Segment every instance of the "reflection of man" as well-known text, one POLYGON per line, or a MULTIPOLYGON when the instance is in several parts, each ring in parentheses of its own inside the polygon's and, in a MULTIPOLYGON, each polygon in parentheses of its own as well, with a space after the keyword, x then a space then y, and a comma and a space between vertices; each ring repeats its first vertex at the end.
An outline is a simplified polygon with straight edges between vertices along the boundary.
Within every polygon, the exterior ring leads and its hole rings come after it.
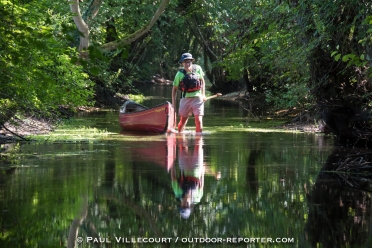
MULTIPOLYGON (((194 140, 194 147, 189 149, 189 142, 192 139, 187 139, 184 135, 179 137, 178 144, 179 152, 178 156, 179 168, 178 174, 174 165, 171 170, 172 187, 176 196, 176 198, 180 200, 180 211, 181 217, 185 219, 189 217, 193 206, 198 203, 199 203, 203 195, 204 179, 205 170, 210 171, 203 163, 203 143, 202 136, 191 136, 194 140)), ((220 173, 217 173, 216 178, 220 179, 220 173)))

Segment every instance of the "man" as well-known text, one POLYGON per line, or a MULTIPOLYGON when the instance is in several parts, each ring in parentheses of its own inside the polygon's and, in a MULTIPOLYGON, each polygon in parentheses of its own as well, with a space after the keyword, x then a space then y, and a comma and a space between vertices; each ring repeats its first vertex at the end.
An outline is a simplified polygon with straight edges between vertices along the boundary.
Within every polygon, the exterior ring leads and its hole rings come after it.
POLYGON ((176 110, 176 106, 177 92, 179 88, 182 91, 179 109, 180 122, 178 124, 178 132, 181 133, 183 132, 188 120, 189 116, 194 115, 195 121, 196 133, 201 133, 203 128, 202 120, 204 113, 204 102, 206 101, 205 92, 205 88, 204 73, 202 69, 199 65, 193 65, 194 59, 190 53, 183 53, 179 62, 184 68, 178 71, 173 82, 172 95, 172 104, 176 110))

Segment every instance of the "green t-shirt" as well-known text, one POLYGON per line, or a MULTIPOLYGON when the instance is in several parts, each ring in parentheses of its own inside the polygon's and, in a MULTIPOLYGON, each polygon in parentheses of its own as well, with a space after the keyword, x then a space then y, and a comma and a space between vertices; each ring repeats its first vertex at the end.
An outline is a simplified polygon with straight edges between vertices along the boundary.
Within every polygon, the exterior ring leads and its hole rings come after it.
MULTIPOLYGON (((173 82, 173 86, 174 86, 178 87, 180 83, 184 77, 184 75, 182 72, 178 71, 175 77, 173 82)), ((187 92, 185 96, 186 98, 191 97, 197 97, 202 96, 201 90, 197 90, 199 91, 191 92, 187 92)), ((204 73, 202 69, 199 65, 196 65, 194 64, 196 70, 195 73, 200 77, 198 78, 202 78, 204 77, 204 73)), ((191 73, 193 72, 188 72, 191 73)))
MULTIPOLYGON (((200 202, 203 195, 203 188, 196 186, 195 188, 190 191, 192 191, 191 195, 191 202, 194 204, 196 204, 200 202)), ((175 194, 176 198, 181 198, 183 193, 183 191, 178 181, 172 181, 172 187, 175 194)))
MULTIPOLYGON (((200 180, 204 181, 204 177, 205 167, 203 166, 197 166, 192 169, 183 169, 182 172, 184 176, 187 176, 196 178, 200 180)), ((203 195, 203 185, 201 185, 201 182, 199 182, 197 186, 195 188, 191 190, 192 192, 192 203, 197 204, 195 203, 199 203, 203 195)), ((172 187, 176 197, 181 199, 183 192, 183 190, 178 180, 172 180, 172 187)))

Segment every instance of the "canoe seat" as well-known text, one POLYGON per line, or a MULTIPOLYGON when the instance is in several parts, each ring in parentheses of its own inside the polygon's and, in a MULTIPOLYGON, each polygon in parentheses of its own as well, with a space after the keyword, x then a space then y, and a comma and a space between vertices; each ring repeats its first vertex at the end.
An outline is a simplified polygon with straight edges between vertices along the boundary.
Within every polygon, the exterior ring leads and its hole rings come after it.
POLYGON ((142 111, 148 109, 148 108, 144 106, 130 100, 127 100, 122 106, 120 109, 120 113, 130 113, 142 111))

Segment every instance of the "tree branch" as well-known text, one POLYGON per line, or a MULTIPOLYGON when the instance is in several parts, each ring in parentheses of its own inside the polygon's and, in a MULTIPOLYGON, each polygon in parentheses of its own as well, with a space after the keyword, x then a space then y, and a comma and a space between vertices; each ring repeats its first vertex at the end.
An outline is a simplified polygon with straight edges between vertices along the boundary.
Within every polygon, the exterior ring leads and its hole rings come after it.
POLYGON ((94 19, 96 16, 102 3, 102 0, 94 0, 92 6, 92 12, 91 19, 94 19))
MULTIPOLYGON (((218 57, 212 50, 209 46, 207 42, 204 38, 201 31, 200 30, 198 26, 199 25, 195 25, 196 29, 197 29, 198 33, 199 34, 195 35, 196 37, 202 45, 207 49, 209 53, 217 59, 218 59, 218 57), (198 39, 197 37, 199 37, 202 39, 198 39)), ((195 19, 195 23, 197 24, 197 22, 195 19)))
POLYGON ((138 30, 134 33, 120 40, 111 42, 104 44, 101 48, 105 50, 111 51, 116 49, 121 46, 129 44, 136 40, 148 32, 149 32, 152 27, 164 11, 170 0, 162 0, 162 2, 150 21, 142 28, 138 30))
POLYGON ((17 137, 18 137, 23 140, 28 141, 29 139, 24 137, 21 135, 19 135, 16 133, 7 128, 4 124, 0 124, 0 128, 1 127, 12 134, 13 135, 17 137))

